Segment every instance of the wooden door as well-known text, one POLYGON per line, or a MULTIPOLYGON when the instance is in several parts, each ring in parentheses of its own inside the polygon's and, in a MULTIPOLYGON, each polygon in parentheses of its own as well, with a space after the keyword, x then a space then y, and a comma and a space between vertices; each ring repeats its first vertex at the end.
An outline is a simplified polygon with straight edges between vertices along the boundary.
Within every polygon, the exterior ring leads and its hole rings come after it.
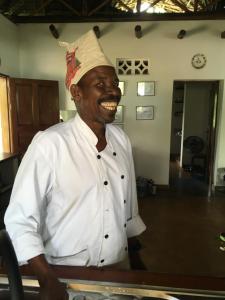
POLYGON ((10 123, 11 151, 14 152, 23 154, 26 150, 32 139, 39 130, 43 130, 59 122, 59 108, 58 85, 58 81, 56 81, 25 79, 9 78, 8 83, 9 89, 9 95, 8 95, 10 110, 10 123))

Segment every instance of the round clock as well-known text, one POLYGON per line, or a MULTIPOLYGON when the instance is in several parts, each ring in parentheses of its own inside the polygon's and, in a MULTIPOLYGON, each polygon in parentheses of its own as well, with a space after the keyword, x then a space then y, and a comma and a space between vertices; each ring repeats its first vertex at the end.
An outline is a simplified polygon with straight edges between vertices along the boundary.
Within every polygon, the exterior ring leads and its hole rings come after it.
POLYGON ((205 55, 203 54, 196 54, 192 57, 192 61, 191 62, 193 67, 197 69, 203 68, 205 65, 207 60, 206 59, 205 55))

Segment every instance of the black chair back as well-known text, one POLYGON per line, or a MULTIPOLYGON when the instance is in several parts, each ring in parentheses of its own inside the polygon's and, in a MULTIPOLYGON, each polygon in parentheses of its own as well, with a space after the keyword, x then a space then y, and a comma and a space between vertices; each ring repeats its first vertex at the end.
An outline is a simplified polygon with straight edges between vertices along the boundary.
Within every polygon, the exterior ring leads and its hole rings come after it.
POLYGON ((9 286, 11 298, 11 300, 24 300, 24 293, 21 276, 19 269, 17 258, 11 241, 9 236, 6 230, 2 229, 4 230, 0 230, 0 256, 2 256, 3 264, 4 262, 4 267, 6 270, 9 282, 9 286))

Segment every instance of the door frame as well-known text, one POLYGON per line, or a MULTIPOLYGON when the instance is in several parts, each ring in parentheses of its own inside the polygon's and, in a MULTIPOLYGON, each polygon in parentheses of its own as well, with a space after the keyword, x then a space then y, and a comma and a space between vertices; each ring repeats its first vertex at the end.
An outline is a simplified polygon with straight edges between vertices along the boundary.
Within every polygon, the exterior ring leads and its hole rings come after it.
POLYGON ((11 153, 12 152, 11 145, 11 134, 10 115, 9 113, 10 107, 8 99, 9 96, 8 81, 9 76, 0 73, 0 107, 1 107, 0 111, 1 117, 2 137, 2 148, 3 152, 7 153, 11 153))
MULTIPOLYGON (((200 79, 194 80, 188 79, 189 80, 178 79, 174 79, 173 82, 172 104, 173 105, 174 105, 173 101, 174 91, 174 83, 178 81, 184 83, 184 84, 188 82, 206 82, 213 83, 217 84, 217 88, 215 91, 214 95, 213 112, 210 119, 211 123, 210 125, 210 129, 212 133, 210 139, 210 158, 207 163, 207 167, 209 171, 209 175, 207 184, 208 186, 208 197, 210 197, 214 191, 215 189, 215 169, 216 165, 215 162, 216 158, 217 146, 218 140, 217 142, 218 132, 218 125, 220 116, 219 115, 218 109, 220 105, 222 89, 223 85, 223 80, 218 79, 212 80, 200 79), (215 94, 217 99, 215 101, 215 94)), ((173 112, 173 108, 171 111, 171 128, 172 128, 173 112)), ((182 150, 183 137, 183 133, 182 135, 181 142, 181 147, 180 147, 182 150)), ((184 116, 183 115, 182 126, 182 132, 183 130, 184 123, 183 125, 184 116)), ((170 145, 170 156, 171 154, 171 143, 170 145)), ((184 92, 185 94, 186 87, 184 88, 184 92)), ((171 131, 171 140, 172 138, 172 130, 171 131)), ((180 167, 182 167, 181 164, 180 167)), ((168 173, 171 174, 171 172, 168 173)))

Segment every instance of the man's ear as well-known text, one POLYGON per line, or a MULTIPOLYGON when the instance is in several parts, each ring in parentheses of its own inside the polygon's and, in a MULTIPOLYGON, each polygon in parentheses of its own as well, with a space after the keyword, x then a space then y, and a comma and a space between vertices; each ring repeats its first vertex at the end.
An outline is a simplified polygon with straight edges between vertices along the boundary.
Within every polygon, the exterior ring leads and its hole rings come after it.
POLYGON ((81 92, 79 86, 75 84, 72 84, 70 88, 70 91, 72 98, 73 101, 80 101, 81 97, 81 92))

